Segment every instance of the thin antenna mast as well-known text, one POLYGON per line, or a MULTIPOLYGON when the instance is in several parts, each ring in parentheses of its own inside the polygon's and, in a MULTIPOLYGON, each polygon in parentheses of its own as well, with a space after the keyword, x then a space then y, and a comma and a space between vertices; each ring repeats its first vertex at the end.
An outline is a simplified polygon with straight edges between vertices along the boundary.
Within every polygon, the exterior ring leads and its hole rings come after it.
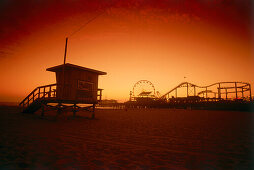
POLYGON ((68 37, 66 37, 65 49, 64 58, 64 66, 66 62, 67 46, 68 42, 68 37))
POLYGON ((63 72, 63 76, 62 91, 62 96, 61 96, 63 99, 64 95, 65 81, 65 67, 66 61, 67 49, 68 41, 68 37, 66 37, 65 50, 64 57, 63 72))

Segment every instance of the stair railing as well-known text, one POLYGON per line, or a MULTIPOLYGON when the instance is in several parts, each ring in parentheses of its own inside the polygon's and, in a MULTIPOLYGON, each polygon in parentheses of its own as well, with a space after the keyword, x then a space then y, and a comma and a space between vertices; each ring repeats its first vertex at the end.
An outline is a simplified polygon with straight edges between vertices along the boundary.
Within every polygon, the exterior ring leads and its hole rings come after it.
POLYGON ((19 106, 23 108, 23 110, 35 101, 35 100, 45 98, 52 98, 56 97, 56 90, 57 84, 49 84, 51 85, 40 86, 36 88, 21 102, 20 102, 19 106))

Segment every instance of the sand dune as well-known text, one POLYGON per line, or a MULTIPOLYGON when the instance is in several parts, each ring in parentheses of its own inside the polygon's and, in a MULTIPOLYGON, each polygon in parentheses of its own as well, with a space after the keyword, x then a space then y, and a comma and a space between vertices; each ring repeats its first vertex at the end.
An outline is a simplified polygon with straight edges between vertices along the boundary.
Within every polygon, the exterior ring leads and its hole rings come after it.
POLYGON ((252 161, 253 136, 252 113, 238 112, 206 111, 157 109, 123 110, 96 110, 96 119, 92 120, 89 117, 91 113, 78 112, 77 117, 73 118, 71 113, 65 113, 55 118, 55 112, 47 113, 44 119, 40 118, 39 114, 32 115, 20 114, 16 107, 0 107, 0 169, 15 169, 19 168, 38 169, 118 169, 122 168, 127 169, 224 169, 249 169, 253 168, 252 161))

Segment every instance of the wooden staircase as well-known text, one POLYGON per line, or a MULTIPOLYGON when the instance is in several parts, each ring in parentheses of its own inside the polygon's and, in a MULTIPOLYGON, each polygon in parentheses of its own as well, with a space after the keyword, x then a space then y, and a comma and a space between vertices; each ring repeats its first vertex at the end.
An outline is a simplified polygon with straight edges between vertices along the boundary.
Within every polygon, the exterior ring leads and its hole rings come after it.
POLYGON ((19 105, 22 110, 22 113, 33 113, 37 111, 37 110, 41 108, 42 104, 46 104, 49 99, 53 99, 56 98, 56 90, 57 84, 49 84, 51 85, 41 86, 40 86, 34 89, 19 105))

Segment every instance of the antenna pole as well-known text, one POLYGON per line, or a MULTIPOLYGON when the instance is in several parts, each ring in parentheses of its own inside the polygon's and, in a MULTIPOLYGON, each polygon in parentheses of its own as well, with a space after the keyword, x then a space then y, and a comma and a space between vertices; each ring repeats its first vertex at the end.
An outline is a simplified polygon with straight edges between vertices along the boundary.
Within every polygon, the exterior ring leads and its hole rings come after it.
POLYGON ((64 66, 66 62, 66 55, 67 51, 68 37, 66 37, 65 49, 64 58, 64 66))
POLYGON ((62 85, 62 96, 60 97, 64 98, 65 88, 65 71, 66 57, 67 51, 68 37, 66 37, 65 49, 64 58, 63 73, 63 78, 62 82, 63 80, 62 85))

